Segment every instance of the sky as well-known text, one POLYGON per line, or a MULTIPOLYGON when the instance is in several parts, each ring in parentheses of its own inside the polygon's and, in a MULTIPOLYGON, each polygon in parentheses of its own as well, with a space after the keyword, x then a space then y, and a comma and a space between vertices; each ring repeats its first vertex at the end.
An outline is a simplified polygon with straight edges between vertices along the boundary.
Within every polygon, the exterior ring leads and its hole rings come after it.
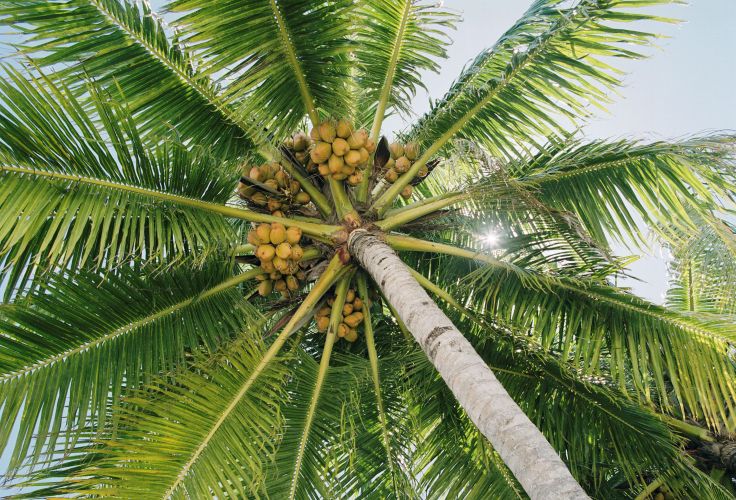
MULTIPOLYGON (((723 130, 736 130, 736 55, 736 0, 692 0, 689 6, 659 7, 656 13, 684 20, 678 26, 657 27, 657 31, 671 37, 660 40, 650 59, 627 64, 625 68, 629 73, 615 103, 609 106, 608 113, 595 117, 584 130, 588 137, 631 137, 649 139, 675 138, 706 131, 723 130)), ((422 79, 428 91, 419 93, 413 104, 416 113, 420 114, 428 109, 428 97, 441 97, 467 63, 481 50, 488 47, 523 14, 531 2, 519 0, 445 0, 445 6, 458 12, 464 20, 453 35, 454 42, 449 48, 449 59, 443 62, 441 74, 425 74, 422 79)), ((631 287, 635 293, 655 302, 661 302, 666 284, 666 262, 656 246, 645 256, 630 266, 630 273, 642 281, 618 282, 631 287)), ((395 116, 386 121, 385 129, 402 130, 408 123, 395 116)), ((0 475, 6 464, 7 457, 0 457, 0 475)), ((165 2, 160 0, 150 2, 156 10, 165 2)), ((624 248, 619 246, 616 251, 623 256, 630 253, 624 248)), ((11 493, 0 486, 0 495, 11 493)))

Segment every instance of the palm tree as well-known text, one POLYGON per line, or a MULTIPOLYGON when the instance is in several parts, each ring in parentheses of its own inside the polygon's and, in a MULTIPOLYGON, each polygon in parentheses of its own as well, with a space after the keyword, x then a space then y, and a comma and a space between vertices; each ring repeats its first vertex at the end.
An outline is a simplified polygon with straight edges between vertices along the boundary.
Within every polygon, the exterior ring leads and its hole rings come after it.
POLYGON ((382 125, 389 113, 408 114, 423 71, 438 70, 457 17, 440 6, 415 0, 173 0, 171 28, 145 4, 119 0, 20 0, 0 4, 0 24, 16 33, 18 64, 6 66, 0 86, 0 254, 3 270, 0 323, 0 445, 11 457, 7 478, 27 488, 27 496, 362 498, 529 497, 533 498, 730 497, 689 446, 736 430, 733 302, 718 281, 705 279, 715 266, 728 279, 736 240, 722 220, 734 193, 734 135, 716 134, 670 142, 584 141, 575 131, 620 82, 615 60, 637 58, 654 37, 640 26, 669 20, 641 10, 670 0, 538 0, 499 41, 471 62, 444 96, 389 146, 382 125), (614 285, 626 263, 608 250, 612 239, 644 244, 647 227, 675 249, 700 240, 709 249, 694 256, 679 254, 669 308, 653 305, 614 285), (483 237, 490 229, 503 238, 491 248, 483 237))

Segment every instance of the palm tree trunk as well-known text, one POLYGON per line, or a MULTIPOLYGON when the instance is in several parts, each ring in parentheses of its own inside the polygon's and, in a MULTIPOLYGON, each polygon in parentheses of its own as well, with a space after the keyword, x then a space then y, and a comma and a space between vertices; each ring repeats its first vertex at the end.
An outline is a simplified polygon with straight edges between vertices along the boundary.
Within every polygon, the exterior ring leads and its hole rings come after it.
POLYGON ((349 251, 372 277, 429 358, 469 417, 494 447, 531 499, 588 499, 587 495, 572 476, 564 463, 541 433, 512 399, 476 351, 412 276, 409 271, 393 250, 378 237, 363 229, 351 232, 348 244, 349 251))

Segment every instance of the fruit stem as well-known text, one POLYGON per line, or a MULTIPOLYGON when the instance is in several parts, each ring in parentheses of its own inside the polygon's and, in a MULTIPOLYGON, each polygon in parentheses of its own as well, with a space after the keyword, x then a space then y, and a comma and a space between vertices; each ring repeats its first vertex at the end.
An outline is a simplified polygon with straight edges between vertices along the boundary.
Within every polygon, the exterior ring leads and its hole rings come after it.
POLYGON ((344 219, 347 215, 352 213, 356 217, 358 216, 350 201, 342 183, 329 176, 329 184, 337 214, 340 220, 344 219))
POLYGON ((467 193, 462 193, 454 192, 426 199, 395 209, 388 211, 384 219, 376 222, 376 224, 382 231, 388 231, 417 219, 423 216, 450 206, 467 197, 467 193))
POLYGON ((665 483, 663 477, 659 477, 651 483, 645 487, 635 499, 636 500, 644 500, 651 496, 652 493, 665 483))

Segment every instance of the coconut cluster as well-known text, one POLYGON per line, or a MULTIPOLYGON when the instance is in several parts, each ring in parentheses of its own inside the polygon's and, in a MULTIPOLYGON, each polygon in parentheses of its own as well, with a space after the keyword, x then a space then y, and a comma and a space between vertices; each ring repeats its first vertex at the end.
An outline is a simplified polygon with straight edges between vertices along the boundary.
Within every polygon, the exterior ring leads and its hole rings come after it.
POLYGON ((365 129, 354 130, 353 124, 349 120, 342 119, 337 121, 329 120, 323 122, 311 130, 310 135, 313 142, 310 152, 310 161, 307 167, 308 171, 312 172, 316 171, 325 178, 331 178, 338 181, 345 180, 350 186, 356 186, 362 181, 364 173, 363 171, 375 149, 376 145, 365 129))
MULTIPOLYGON (((412 142, 405 144, 394 142, 389 145, 389 149, 390 157, 384 166, 384 178, 388 183, 393 184, 402 175, 408 171, 419 156, 419 148, 417 144, 412 142)), ((407 185, 400 193, 404 199, 408 199, 412 196, 413 189, 412 185, 407 185)), ((417 177, 423 178, 427 176, 429 172, 428 166, 424 165, 418 170, 417 177)))
POLYGON ((285 228, 283 224, 274 222, 270 224, 264 223, 259 225, 248 233, 247 239, 250 244, 256 246, 256 255, 264 272, 256 278, 260 281, 258 291, 261 296, 268 296, 274 289, 286 298, 293 292, 300 289, 305 278, 305 273, 299 264, 304 255, 304 250, 300 244, 302 237, 301 229, 294 227, 285 228))
POLYGON ((268 210, 273 215, 283 217, 285 212, 294 205, 307 205, 312 199, 307 192, 303 191, 299 182, 295 180, 283 169, 279 163, 273 162, 247 168, 246 174, 249 179, 256 182, 249 184, 240 181, 237 189, 240 197, 268 210))
POLYGON ((295 159, 302 165, 307 165, 309 158, 309 150, 312 144, 311 138, 304 131, 297 131, 290 137, 285 140, 283 144, 287 149, 291 151, 295 159))
MULTIPOLYGON (((351 342, 355 342, 358 338, 358 333, 357 329, 364 320, 363 308, 365 305, 363 301, 356 293, 354 289, 348 289, 342 311, 342 321, 338 324, 337 336, 351 342)), ((318 331, 322 332, 326 332, 329 326, 332 309, 337 297, 333 296, 328 299, 327 304, 320 308, 315 315, 315 320, 318 331)))

